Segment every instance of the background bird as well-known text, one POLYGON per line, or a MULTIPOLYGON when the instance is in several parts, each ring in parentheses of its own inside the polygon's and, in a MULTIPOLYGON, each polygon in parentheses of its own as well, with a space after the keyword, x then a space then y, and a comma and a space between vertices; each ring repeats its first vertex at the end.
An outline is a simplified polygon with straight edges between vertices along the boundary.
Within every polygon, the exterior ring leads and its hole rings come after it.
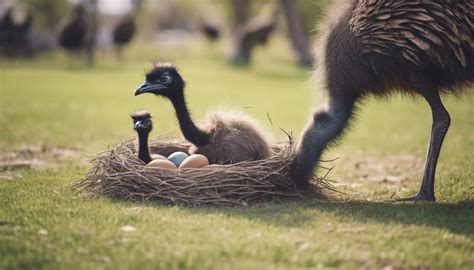
POLYGON ((278 8, 274 8, 271 15, 265 15, 256 17, 244 26, 243 29, 240 29, 237 34, 236 51, 234 54, 232 61, 235 63, 241 63, 245 64, 249 62, 251 58, 252 52, 255 47, 259 45, 266 45, 270 37, 276 28, 277 26, 277 20, 279 12, 278 8))
POLYGON ((87 44, 87 40, 90 30, 88 24, 86 11, 83 5, 77 5, 73 10, 72 15, 63 22, 60 26, 58 37, 58 42, 60 46, 68 52, 77 54, 86 48, 87 44))
POLYGON ((0 20, 0 52, 9 57, 13 57, 23 55, 32 55, 32 50, 30 44, 29 35, 31 31, 33 23, 33 16, 30 9, 26 9, 22 10, 15 6, 13 6, 8 8, 0 20))
POLYGON ((194 145, 190 149, 190 154, 202 154, 208 158, 210 163, 215 164, 227 164, 253 160, 265 159, 271 155, 271 149, 266 137, 255 122, 251 118, 244 116, 231 115, 224 112, 217 112, 208 117, 207 121, 199 126, 196 126, 190 116, 185 100, 184 91, 185 83, 175 67, 170 64, 162 63, 155 66, 151 71, 146 74, 146 82, 136 90, 135 95, 139 95, 145 93, 152 93, 169 99, 174 106, 181 130, 185 138, 194 145))
POLYGON ((220 31, 221 32, 218 25, 208 20, 203 20, 200 25, 201 30, 204 35, 209 41, 214 42, 219 39, 220 35, 220 31))
POLYGON ((136 26, 135 19, 133 14, 129 14, 120 20, 115 26, 112 33, 114 46, 115 46, 118 60, 123 58, 123 49, 126 45, 130 43, 134 36, 136 31, 136 26))

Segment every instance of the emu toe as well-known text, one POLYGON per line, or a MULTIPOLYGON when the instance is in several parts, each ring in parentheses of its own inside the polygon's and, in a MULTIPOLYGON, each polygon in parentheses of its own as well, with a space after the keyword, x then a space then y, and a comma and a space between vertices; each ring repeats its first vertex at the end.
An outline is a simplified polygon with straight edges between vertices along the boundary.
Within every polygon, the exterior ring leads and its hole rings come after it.
POLYGON ((427 192, 420 192, 415 196, 404 198, 400 198, 395 200, 395 202, 435 202, 436 200, 434 195, 427 192))

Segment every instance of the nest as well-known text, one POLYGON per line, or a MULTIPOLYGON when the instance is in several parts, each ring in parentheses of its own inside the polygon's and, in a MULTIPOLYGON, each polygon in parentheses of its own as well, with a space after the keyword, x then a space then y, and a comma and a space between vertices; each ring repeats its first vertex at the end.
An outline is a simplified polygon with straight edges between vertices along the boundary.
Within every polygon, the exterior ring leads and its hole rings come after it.
MULTIPOLYGON (((275 155, 265 160, 240 162, 230 165, 211 165, 203 168, 193 169, 182 169, 172 170, 146 167, 144 163, 136 157, 137 148, 134 140, 128 140, 98 155, 91 160, 93 166, 84 179, 73 186, 75 190, 83 191, 94 197, 105 195, 117 198, 144 201, 159 201, 170 204, 230 206, 247 206, 264 202, 291 198, 324 197, 323 190, 333 188, 325 177, 315 178, 309 190, 303 191, 297 189, 294 183, 289 177, 290 165, 294 155, 290 143, 274 146, 275 155)), ((190 145, 184 142, 171 141, 162 143, 158 140, 150 144, 150 153, 166 156, 177 151, 187 152, 190 145)), ((326 176, 330 169, 322 167, 327 170, 326 176)))

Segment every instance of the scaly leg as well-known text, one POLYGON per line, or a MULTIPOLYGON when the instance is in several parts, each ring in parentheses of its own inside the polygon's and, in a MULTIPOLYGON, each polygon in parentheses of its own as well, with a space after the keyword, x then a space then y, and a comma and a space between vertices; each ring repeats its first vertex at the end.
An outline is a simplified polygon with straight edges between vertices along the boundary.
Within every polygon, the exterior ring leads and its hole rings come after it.
POLYGON ((433 120, 430 142, 425 168, 424 175, 420 189, 415 197, 400 199, 400 201, 435 201, 434 186, 435 175, 437 163, 443 142, 450 125, 450 115, 443 105, 438 91, 433 93, 423 94, 423 96, 427 101, 431 107, 433 120))

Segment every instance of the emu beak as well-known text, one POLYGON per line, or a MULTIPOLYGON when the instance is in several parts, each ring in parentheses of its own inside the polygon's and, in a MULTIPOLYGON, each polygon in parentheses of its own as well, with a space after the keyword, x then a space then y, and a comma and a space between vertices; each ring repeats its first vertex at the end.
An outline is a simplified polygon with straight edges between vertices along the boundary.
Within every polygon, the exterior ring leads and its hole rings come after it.
POLYGON ((156 93, 155 91, 166 88, 161 85, 151 84, 148 82, 144 82, 135 92, 135 96, 140 95, 144 93, 156 93))
POLYGON ((134 123, 134 128, 137 129, 143 126, 142 122, 140 121, 136 121, 135 125, 134 123))

